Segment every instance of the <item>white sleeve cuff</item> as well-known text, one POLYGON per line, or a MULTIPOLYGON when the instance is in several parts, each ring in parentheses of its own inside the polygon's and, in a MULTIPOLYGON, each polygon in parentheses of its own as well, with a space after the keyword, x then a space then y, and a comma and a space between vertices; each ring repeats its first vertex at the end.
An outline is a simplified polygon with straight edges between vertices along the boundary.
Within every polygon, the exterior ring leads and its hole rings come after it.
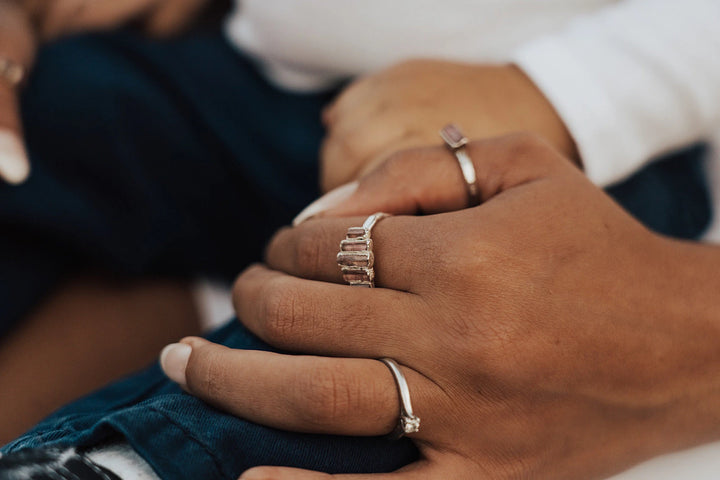
POLYGON ((603 87, 565 45, 556 38, 548 36, 527 44, 515 52, 513 60, 533 81, 553 105, 568 129, 576 143, 587 176, 597 185, 604 186, 621 181, 643 166, 649 159, 644 157, 644 147, 633 138, 631 126, 625 124, 623 113, 616 108, 603 87))

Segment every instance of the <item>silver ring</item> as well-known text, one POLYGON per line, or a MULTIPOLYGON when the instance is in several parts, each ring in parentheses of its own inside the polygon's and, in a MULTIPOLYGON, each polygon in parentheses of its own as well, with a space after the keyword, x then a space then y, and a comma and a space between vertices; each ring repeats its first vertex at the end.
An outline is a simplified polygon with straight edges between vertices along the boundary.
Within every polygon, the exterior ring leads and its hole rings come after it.
POLYGON ((340 251, 337 255, 337 262, 342 272, 344 280, 352 286, 359 286, 369 288, 374 288, 375 282, 373 243, 371 238, 372 228, 382 219, 391 215, 379 212, 369 216, 361 227, 350 227, 347 232, 346 237, 340 244, 340 251))
POLYGON ((0 56, 0 77, 9 83, 11 87, 17 87, 23 80, 25 76, 25 70, 23 66, 7 58, 0 56))
POLYGON ((399 393, 400 401, 400 413, 398 425, 392 435, 396 438, 400 438, 405 435, 418 432, 420 428, 420 418, 414 415, 411 402, 409 388, 406 380, 398 364, 393 359, 387 358, 383 358, 379 360, 389 368, 392 374, 399 393))
POLYGON ((468 155, 465 147, 469 140, 465 137, 457 126, 451 123, 442 128, 439 133, 441 137, 458 161, 466 185, 470 206, 476 206, 479 202, 479 193, 477 183, 477 174, 473 163, 468 155))

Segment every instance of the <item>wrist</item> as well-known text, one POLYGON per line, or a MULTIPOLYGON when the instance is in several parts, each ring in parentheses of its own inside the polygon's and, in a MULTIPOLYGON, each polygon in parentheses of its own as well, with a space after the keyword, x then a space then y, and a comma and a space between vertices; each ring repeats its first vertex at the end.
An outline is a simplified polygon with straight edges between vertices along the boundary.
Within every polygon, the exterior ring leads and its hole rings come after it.
POLYGON ((523 70, 516 65, 510 64, 505 67, 508 74, 507 83, 517 92, 516 97, 521 102, 526 129, 537 133, 543 136, 557 149, 576 164, 580 165, 579 153, 574 140, 564 122, 550 101, 523 70))

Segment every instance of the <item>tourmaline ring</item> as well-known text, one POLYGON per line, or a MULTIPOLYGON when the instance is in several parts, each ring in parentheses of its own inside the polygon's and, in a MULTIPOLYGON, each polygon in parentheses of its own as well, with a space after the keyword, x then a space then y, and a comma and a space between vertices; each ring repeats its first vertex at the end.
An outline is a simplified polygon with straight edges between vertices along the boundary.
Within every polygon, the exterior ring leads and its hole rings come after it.
POLYGON ((400 402, 400 413, 398 425, 392 435, 394 438, 398 439, 408 434, 417 433, 420 428, 420 418, 414 415, 410 397, 410 391, 406 380, 399 366, 393 359, 387 358, 383 358, 379 360, 386 365, 390 370, 393 376, 398 391, 400 402))
POLYGON ((25 76, 25 69, 20 65, 4 57, 0 56, 0 79, 2 79, 9 83, 11 87, 17 87, 23 80, 25 76))
POLYGON ((479 199, 476 170, 471 160, 468 155, 465 147, 469 140, 465 137, 457 126, 453 124, 448 124, 439 132, 441 137, 458 161, 466 186, 469 202, 469 206, 474 206, 479 203, 479 199))
POLYGON ((372 230, 380 220, 391 215, 384 213, 376 213, 369 216, 361 227, 352 227, 348 229, 345 239, 340 242, 340 251, 337 255, 337 262, 343 274, 343 278, 349 285, 370 288, 375 287, 375 281, 373 243, 371 236, 372 230))

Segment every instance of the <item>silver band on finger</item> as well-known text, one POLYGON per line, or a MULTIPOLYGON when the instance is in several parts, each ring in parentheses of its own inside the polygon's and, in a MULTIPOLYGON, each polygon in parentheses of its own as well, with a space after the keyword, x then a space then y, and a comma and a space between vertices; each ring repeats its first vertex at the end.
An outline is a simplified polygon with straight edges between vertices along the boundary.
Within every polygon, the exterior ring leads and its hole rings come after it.
POLYGON ((6 82, 12 87, 18 87, 25 77, 25 70, 23 66, 7 58, 0 56, 0 78, 6 82))
POLYGON ((400 398, 400 413, 398 425, 392 435, 396 438, 400 438, 408 434, 417 433, 420 428, 420 418, 414 415, 411 402, 409 388, 406 380, 399 366, 393 359, 387 358, 383 358, 379 360, 389 368, 393 376, 400 398))
POLYGON ((468 142, 467 136, 466 138, 457 126, 451 123, 442 128, 439 133, 441 137, 458 161, 466 186, 470 206, 476 206, 479 202, 479 195, 476 170, 472 161, 469 157, 465 148, 468 142))
POLYGON ((379 212, 369 216, 361 227, 352 227, 348 229, 345 239, 340 242, 340 251, 337 255, 337 262, 343 274, 343 278, 349 285, 374 288, 375 282, 373 243, 371 236, 374 226, 382 219, 391 215, 379 212))

